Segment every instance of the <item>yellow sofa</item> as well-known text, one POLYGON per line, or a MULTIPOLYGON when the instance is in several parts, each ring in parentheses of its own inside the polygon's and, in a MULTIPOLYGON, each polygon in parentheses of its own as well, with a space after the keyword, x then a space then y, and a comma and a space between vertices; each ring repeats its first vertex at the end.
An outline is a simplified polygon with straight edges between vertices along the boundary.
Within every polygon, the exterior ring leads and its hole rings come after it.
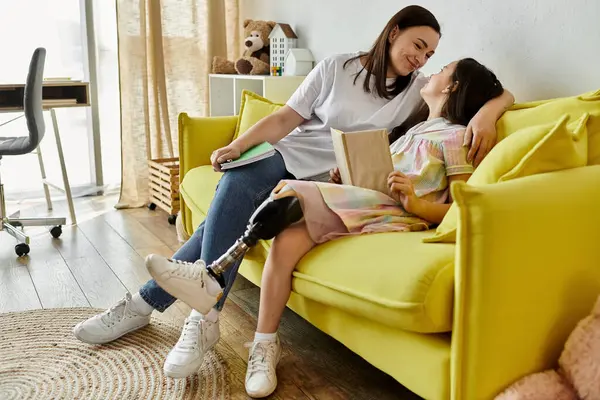
MULTIPOLYGON (((288 307, 414 392, 427 399, 491 399, 510 383, 524 375, 553 366, 569 333, 579 319, 587 314, 600 290, 600 253, 598 246, 600 235, 600 166, 587 166, 562 171, 540 174, 491 185, 476 187, 457 185, 453 190, 459 209, 457 243, 424 243, 423 239, 434 232, 388 233, 339 239, 317 247, 303 258, 294 274, 292 295, 288 307)), ((205 217, 220 176, 209 165, 211 151, 230 143, 239 117, 192 118, 184 113, 179 116, 179 138, 182 209, 182 223, 190 235, 205 217)), ((264 261, 271 243, 263 242, 246 256, 240 270, 243 276, 259 286, 264 261)))

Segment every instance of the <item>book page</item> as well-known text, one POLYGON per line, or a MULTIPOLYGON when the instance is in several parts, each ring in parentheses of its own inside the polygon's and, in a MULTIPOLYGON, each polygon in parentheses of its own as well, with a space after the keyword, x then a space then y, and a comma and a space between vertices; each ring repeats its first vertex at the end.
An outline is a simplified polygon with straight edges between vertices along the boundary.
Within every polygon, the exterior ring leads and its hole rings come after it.
POLYGON ((351 174, 350 176, 349 166, 347 161, 346 148, 344 141, 344 132, 333 128, 331 128, 331 132, 334 151, 336 157, 336 161, 340 174, 341 179, 343 184, 352 185, 351 174))

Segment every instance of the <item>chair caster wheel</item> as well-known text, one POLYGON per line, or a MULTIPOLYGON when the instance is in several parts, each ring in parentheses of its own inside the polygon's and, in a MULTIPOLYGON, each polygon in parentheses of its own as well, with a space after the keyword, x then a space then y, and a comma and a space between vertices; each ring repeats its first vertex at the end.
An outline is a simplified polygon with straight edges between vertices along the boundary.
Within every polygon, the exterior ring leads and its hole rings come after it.
POLYGON ((157 207, 155 203, 149 203, 147 207, 151 210, 154 211, 156 208, 157 207))
POLYGON ((177 215, 169 215, 168 220, 169 224, 174 225, 176 223, 177 215))
POLYGON ((28 244, 24 243, 20 243, 15 246, 15 251, 18 257, 21 257, 26 255, 30 252, 30 248, 28 244))
POLYGON ((62 232, 62 228, 59 224, 58 226, 53 226, 55 227, 51 228, 50 232, 53 238, 58 238, 61 236, 62 232))

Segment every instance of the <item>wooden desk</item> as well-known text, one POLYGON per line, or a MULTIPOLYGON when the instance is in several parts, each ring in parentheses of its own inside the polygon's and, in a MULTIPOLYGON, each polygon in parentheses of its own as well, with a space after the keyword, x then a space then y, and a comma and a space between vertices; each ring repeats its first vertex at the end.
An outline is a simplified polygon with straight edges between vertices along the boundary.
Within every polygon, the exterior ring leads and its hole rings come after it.
MULTIPOLYGON (((42 92, 43 106, 45 109, 88 106, 90 105, 89 87, 89 83, 85 82, 67 81, 44 81, 42 92)), ((23 110, 24 84, 0 84, 0 112, 18 112, 23 110)))
MULTIPOLYGON (((44 81, 42 91, 42 102, 44 110, 49 110, 52 118, 53 129, 55 136, 63 180, 63 187, 53 184, 46 179, 45 170, 41 151, 39 145, 36 152, 38 156, 47 205, 49 210, 53 209, 49 192, 49 186, 65 193, 67 200, 72 224, 77 225, 72 197, 71 190, 68 178, 55 110, 55 108, 74 107, 81 107, 90 106, 89 83, 85 82, 69 81, 44 81)), ((25 84, 0 84, 0 113, 19 112, 25 110, 23 105, 25 84)))

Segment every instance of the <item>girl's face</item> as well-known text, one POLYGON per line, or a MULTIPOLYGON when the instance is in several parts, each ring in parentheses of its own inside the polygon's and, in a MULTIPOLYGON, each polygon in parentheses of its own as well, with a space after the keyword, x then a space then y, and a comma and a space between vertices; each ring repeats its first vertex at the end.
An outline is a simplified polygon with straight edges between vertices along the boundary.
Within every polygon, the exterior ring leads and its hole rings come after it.
POLYGON ((452 77, 455 71, 458 61, 454 61, 441 69, 441 71, 436 74, 431 75, 427 84, 420 91, 422 96, 425 100, 445 97, 450 93, 454 85, 452 81, 452 77))
POLYGON ((438 33, 430 27, 426 26, 418 26, 405 29, 400 31, 398 27, 393 29, 388 39, 390 43, 389 53, 390 59, 390 64, 388 67, 388 78, 399 76, 406 76, 424 66, 429 59, 434 53, 439 43, 440 37, 438 33))

